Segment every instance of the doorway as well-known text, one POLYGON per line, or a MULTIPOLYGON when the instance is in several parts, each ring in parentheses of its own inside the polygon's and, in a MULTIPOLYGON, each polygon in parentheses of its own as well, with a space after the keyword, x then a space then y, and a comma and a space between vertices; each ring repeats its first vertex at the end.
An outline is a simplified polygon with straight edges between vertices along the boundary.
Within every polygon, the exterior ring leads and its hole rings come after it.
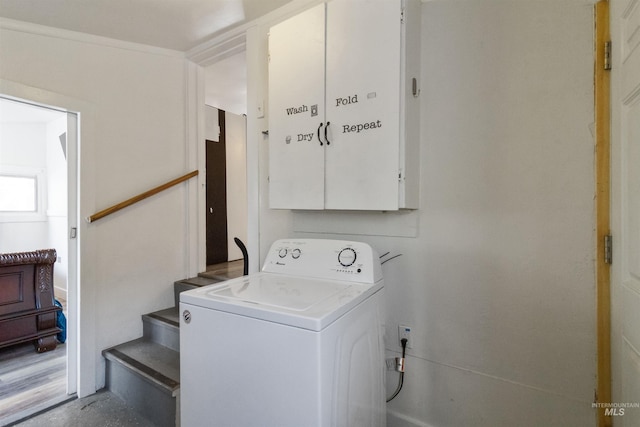
POLYGON ((78 345, 76 332, 72 324, 76 320, 77 249, 75 237, 71 238, 68 227, 76 221, 76 195, 77 175, 76 160, 78 118, 76 114, 24 100, 0 95, 0 173, 26 175, 34 174, 38 193, 36 215, 25 215, 19 212, 8 215, 0 213, 0 253, 22 252, 48 248, 56 249, 57 259, 54 265, 54 297, 62 304, 67 321, 66 338, 54 351, 37 354, 30 343, 24 346, 17 345, 1 349, 6 370, 0 372, 0 376, 15 377, 20 384, 20 389, 13 388, 1 377, 0 386, 8 388, 1 391, 0 408, 0 424, 4 425, 18 420, 68 399, 76 392, 77 354, 78 345), (47 375, 56 380, 39 382, 37 372, 49 370, 47 375), (33 387, 27 391, 23 387, 33 387))
POLYGON ((235 241, 236 237, 246 244, 247 234, 247 188, 246 165, 246 117, 206 105, 206 112, 206 199, 206 245, 207 271, 220 268, 222 264, 244 259, 242 251, 235 241))
POLYGON ((206 139, 206 200, 207 206, 206 219, 206 262, 208 266, 228 261, 228 250, 227 207, 226 152, 225 145, 226 141, 225 118, 225 110, 218 110, 218 119, 219 135, 217 140, 206 139))
MULTIPOLYGON (((210 141, 224 141, 224 155, 219 148, 218 161, 224 162, 226 186, 225 192, 226 214, 226 238, 220 233, 215 245, 225 246, 227 253, 223 263, 232 262, 244 258, 241 251, 234 241, 237 237, 247 246, 248 237, 247 154, 246 136, 247 88, 245 51, 218 60, 204 69, 205 103, 205 138, 208 152, 211 145, 210 141)), ((222 164, 216 171, 212 171, 208 165, 206 168, 207 177, 205 185, 220 185, 222 169, 222 164), (213 184, 208 176, 212 173, 218 175, 213 184)), ((209 257, 209 231, 207 231, 206 254, 207 266, 212 266, 209 257)), ((205 214, 208 222, 211 213, 209 199, 205 200, 205 214)), ((208 188, 205 192, 207 199, 210 192, 208 188)))

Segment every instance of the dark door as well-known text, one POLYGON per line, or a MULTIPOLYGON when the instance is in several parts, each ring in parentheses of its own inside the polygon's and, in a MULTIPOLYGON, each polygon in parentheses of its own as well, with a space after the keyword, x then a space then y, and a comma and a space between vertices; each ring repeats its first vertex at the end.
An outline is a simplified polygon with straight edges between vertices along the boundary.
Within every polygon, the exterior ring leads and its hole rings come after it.
POLYGON ((228 261, 227 224, 226 185, 226 163, 225 140, 225 114, 224 110, 219 110, 220 137, 218 142, 206 140, 206 197, 207 201, 206 228, 207 265, 219 263, 228 261))

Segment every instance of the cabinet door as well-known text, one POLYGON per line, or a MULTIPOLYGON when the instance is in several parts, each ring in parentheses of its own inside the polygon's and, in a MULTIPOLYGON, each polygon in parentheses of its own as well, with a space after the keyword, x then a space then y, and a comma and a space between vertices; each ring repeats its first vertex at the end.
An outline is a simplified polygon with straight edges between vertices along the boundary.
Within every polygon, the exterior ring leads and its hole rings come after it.
POLYGON ((325 205, 326 209, 349 209, 398 210, 398 200, 400 92, 401 2, 385 0, 333 0, 327 4, 326 93, 327 120, 330 124, 329 138, 331 142, 327 147, 325 205))
POLYGON ((321 4, 275 26, 270 29, 269 44, 269 206, 273 208, 324 209, 324 147, 318 139, 318 128, 324 120, 324 63, 325 41, 325 5, 321 4))

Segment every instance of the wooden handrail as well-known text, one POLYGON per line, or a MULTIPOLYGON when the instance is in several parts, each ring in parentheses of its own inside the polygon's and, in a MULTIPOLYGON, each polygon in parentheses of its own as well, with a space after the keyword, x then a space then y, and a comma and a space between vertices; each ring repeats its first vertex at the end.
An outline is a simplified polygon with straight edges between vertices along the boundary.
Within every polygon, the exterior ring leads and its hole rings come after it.
POLYGON ((122 202, 100 211, 86 218, 86 220, 90 223, 109 215, 131 205, 165 190, 198 175, 200 171, 196 170, 185 175, 168 182, 122 202))

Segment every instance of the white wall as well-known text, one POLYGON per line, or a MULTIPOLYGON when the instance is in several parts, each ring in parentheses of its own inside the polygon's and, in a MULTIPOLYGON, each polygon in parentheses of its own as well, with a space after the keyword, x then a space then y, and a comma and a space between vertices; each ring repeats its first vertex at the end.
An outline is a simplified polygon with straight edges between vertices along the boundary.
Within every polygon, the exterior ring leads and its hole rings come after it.
MULTIPOLYGON (((388 406, 390 426, 595 426, 595 413, 591 406, 595 385, 595 313, 593 177, 593 73, 592 46, 593 16, 591 1, 540 1, 532 2, 489 0, 479 2, 442 0, 423 3, 421 99, 421 209, 411 213, 311 213, 268 210, 268 153, 260 131, 265 128, 266 119, 252 119, 252 111, 266 95, 266 62, 249 62, 249 87, 249 154, 259 153, 260 248, 263 256, 273 239, 289 236, 332 237, 370 242, 380 253, 403 254, 383 266, 387 291, 387 344, 389 355, 398 353, 397 324, 412 325, 413 345, 408 351, 404 389, 388 406)), ((247 52, 265 52, 267 26, 248 31, 247 52)), ((392 372, 388 377, 388 392, 393 391, 397 377, 392 372)))
MULTIPOLYGON (((324 213, 319 222, 305 214, 267 209, 267 152, 262 132, 266 119, 255 119, 254 108, 266 99, 266 28, 248 30, 247 51, 257 55, 248 61, 249 159, 259 167, 258 205, 262 254, 275 238, 287 236, 337 237, 367 241, 380 251, 404 254, 385 265, 389 353, 400 350, 394 345, 398 322, 413 326, 414 346, 409 352, 404 390, 389 406, 391 425, 470 426, 594 425, 593 400, 595 361, 593 250, 593 141, 588 129, 592 119, 592 11, 587 1, 445 1, 423 3, 421 182, 421 208, 413 214, 353 214, 356 222, 367 223, 370 234, 337 235, 347 215, 324 213), (415 228, 415 236, 396 237, 409 228, 415 228), (374 235, 384 226, 387 236, 374 235)), ((191 160, 185 140, 185 60, 179 55, 65 37, 50 37, 4 28, 0 29, 0 78, 76 100, 88 110, 81 118, 81 217, 184 173, 191 160)), ((81 304, 83 348, 91 360, 82 359, 82 394, 105 383, 100 350, 141 334, 140 314, 171 305, 171 282, 187 273, 187 255, 198 243, 188 241, 188 211, 192 204, 182 186, 93 224, 81 224, 81 304)), ((395 384, 390 374, 389 389, 395 384)))
MULTIPOLYGON (((186 127, 188 65, 181 53, 14 23, 0 27, 0 76, 4 87, 21 88, 23 95, 75 106, 80 113, 80 217, 84 218, 98 211, 193 170, 195 149, 190 150, 186 141, 196 131, 186 127)), ((182 184, 92 224, 82 221, 78 224, 80 235, 80 331, 81 339, 79 396, 91 393, 104 385, 104 361, 100 353, 104 349, 142 335, 141 314, 173 306, 172 282, 189 275, 190 235, 188 208, 192 202, 187 189, 190 184, 182 184)))
POLYGON ((225 148, 226 152, 227 206, 228 238, 228 260, 237 260, 243 258, 241 251, 234 241, 235 236, 247 245, 247 190, 246 167, 246 116, 225 112, 225 127, 226 131, 225 148))

